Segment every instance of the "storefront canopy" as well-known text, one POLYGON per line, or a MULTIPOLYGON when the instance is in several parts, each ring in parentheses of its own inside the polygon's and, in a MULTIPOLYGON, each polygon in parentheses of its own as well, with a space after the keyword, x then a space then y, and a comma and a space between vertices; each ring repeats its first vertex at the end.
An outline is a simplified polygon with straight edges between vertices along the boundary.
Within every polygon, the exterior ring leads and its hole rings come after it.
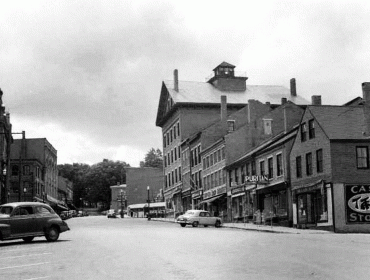
POLYGON ((208 203, 210 203, 216 200, 226 196, 226 194, 220 194, 222 195, 215 196, 208 199, 202 201, 201 204, 208 203))

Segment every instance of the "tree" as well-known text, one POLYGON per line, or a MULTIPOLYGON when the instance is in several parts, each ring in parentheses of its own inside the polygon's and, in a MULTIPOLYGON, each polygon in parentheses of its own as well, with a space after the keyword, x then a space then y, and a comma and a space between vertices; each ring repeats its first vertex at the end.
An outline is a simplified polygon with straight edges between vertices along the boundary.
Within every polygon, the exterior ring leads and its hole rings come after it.
POLYGON ((150 167, 163 168, 163 157, 162 153, 160 149, 155 150, 154 148, 151 148, 148 152, 145 157, 145 160, 140 162, 140 167, 150 167))

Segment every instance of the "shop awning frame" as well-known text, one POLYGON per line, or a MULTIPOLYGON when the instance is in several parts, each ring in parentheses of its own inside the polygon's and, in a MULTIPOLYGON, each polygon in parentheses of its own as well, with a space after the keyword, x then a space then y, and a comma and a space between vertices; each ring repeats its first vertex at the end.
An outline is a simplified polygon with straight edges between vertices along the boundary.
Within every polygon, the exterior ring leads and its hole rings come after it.
POLYGON ((227 195, 226 194, 225 192, 224 194, 218 195, 202 201, 202 202, 199 203, 201 204, 210 203, 227 195))

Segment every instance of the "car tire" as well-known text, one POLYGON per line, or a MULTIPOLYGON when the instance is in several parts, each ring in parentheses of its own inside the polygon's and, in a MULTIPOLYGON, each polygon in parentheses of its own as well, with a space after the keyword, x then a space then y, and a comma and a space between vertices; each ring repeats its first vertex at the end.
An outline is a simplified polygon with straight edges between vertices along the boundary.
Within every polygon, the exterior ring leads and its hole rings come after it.
POLYGON ((221 223, 218 219, 215 224, 215 228, 216 226, 217 228, 221 227, 221 223))
POLYGON ((193 227, 198 227, 199 223, 198 221, 194 221, 192 224, 193 227))
POLYGON ((31 242, 33 242, 31 241, 35 238, 33 236, 31 237, 24 237, 23 240, 28 243, 31 242))
POLYGON ((185 227, 187 225, 184 223, 179 224, 182 226, 180 227, 185 227))
POLYGON ((59 236, 59 231, 55 226, 51 226, 53 227, 50 227, 45 236, 47 240, 48 241, 53 242, 58 240, 59 236))

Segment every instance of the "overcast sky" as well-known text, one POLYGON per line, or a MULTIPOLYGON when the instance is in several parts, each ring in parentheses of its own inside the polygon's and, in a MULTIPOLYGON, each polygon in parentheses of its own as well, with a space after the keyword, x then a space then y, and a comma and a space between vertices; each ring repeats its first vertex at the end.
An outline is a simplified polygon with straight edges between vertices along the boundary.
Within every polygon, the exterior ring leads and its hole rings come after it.
POLYGON ((323 104, 340 105, 361 95, 361 82, 370 81, 370 5, 365 1, 202 1, 126 1, 120 0, 8 1, 0 0, 0 87, 4 92, 3 101, 10 114, 14 132, 26 131, 26 138, 46 138, 58 150, 58 164, 78 162, 92 164, 100 162, 105 158, 124 161, 136 167, 151 148, 162 148, 161 129, 155 126, 155 122, 162 80, 173 79, 173 69, 179 69, 179 80, 203 81, 219 63, 226 61, 237 66, 236 71, 245 71, 249 78, 247 83, 252 85, 283 85, 289 88, 289 80, 296 77, 298 94, 311 101, 311 95, 321 95, 323 104))

